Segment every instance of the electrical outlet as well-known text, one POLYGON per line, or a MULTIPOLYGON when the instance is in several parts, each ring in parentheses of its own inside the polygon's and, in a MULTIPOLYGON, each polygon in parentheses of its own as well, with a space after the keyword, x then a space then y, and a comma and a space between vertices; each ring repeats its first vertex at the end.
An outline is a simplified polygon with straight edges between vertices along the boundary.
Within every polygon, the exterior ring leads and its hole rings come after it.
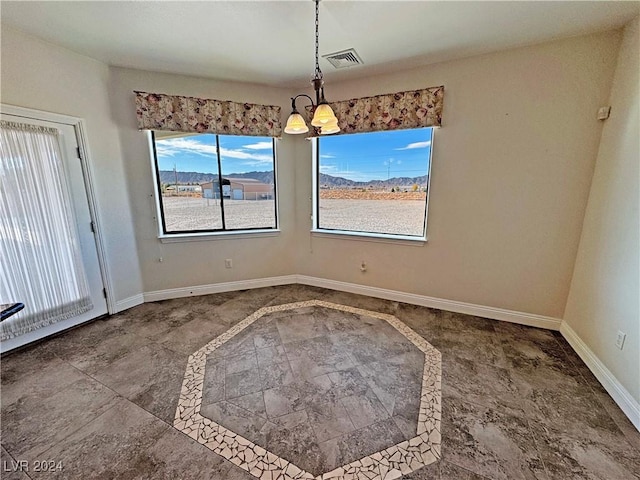
POLYGON ((618 347, 621 351, 623 348, 626 337, 626 333, 622 332, 623 331, 619 331, 617 332, 616 343, 616 347, 618 347))
POLYGON ((600 120, 605 120, 609 118, 611 110, 611 106, 605 106, 607 107, 603 107, 599 108, 597 115, 597 119, 600 120))
POLYGON ((232 259, 225 259, 225 268, 229 269, 232 268, 232 259))

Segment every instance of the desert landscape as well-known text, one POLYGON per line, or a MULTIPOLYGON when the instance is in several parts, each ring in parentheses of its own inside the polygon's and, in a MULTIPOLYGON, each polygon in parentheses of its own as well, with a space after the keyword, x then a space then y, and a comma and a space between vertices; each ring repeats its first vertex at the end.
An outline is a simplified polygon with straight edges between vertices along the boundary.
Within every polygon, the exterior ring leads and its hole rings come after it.
POLYGON ((414 200, 426 202, 426 192, 422 191, 400 191, 396 192, 376 190, 360 189, 320 189, 320 199, 355 200, 386 200, 401 201, 414 200))
POLYGON ((365 232, 417 236, 423 236, 426 201, 426 192, 414 191, 402 191, 396 192, 362 189, 320 189, 319 227, 324 229, 351 230, 365 232))
MULTIPOLYGON (((222 222, 220 200, 191 196, 163 196, 164 213, 167 230, 173 232, 195 230, 211 230, 222 229, 222 222)), ((257 201, 224 199, 226 229, 265 228, 273 228, 275 224, 275 207, 273 201, 257 201)))
MULTIPOLYGON (((416 236, 423 236, 426 201, 426 192, 412 192, 366 191, 351 189, 324 189, 320 191, 319 227, 325 229, 346 230, 416 236)), ((195 196, 163 196, 163 203, 166 226, 168 231, 213 230, 222 228, 221 211, 219 201, 195 196)), ((273 228, 275 224, 275 211, 274 202, 269 200, 257 201, 224 199, 226 229, 263 228, 273 228)))

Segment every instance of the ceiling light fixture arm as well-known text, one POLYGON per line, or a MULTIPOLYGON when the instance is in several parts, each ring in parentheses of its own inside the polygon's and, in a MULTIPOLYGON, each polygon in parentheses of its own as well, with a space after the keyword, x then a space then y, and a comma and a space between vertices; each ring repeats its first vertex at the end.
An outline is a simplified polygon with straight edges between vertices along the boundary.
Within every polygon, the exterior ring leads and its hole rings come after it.
POLYGON ((312 107, 314 107, 315 109, 316 104, 314 104, 313 100, 309 95, 303 94, 299 94, 294 97, 291 97, 292 113, 299 113, 296 107, 296 100, 300 97, 305 97, 310 100, 312 107))

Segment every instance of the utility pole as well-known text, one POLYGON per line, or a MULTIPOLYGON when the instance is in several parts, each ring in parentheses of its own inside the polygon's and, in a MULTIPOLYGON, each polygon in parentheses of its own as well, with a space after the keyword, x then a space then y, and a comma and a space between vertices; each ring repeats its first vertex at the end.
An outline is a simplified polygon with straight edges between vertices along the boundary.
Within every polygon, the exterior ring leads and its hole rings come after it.
POLYGON ((179 192, 178 187, 178 179, 177 174, 176 165, 174 162, 174 169, 175 187, 175 193, 177 196, 179 192))

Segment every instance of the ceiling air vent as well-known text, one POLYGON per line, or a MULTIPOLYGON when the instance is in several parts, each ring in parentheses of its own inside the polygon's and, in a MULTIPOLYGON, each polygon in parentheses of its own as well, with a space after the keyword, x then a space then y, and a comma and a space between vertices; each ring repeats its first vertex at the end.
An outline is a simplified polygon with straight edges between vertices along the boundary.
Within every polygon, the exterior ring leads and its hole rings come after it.
POLYGON ((363 64, 363 62, 359 56, 353 48, 325 55, 322 56, 325 58, 337 69, 349 67, 363 64))

